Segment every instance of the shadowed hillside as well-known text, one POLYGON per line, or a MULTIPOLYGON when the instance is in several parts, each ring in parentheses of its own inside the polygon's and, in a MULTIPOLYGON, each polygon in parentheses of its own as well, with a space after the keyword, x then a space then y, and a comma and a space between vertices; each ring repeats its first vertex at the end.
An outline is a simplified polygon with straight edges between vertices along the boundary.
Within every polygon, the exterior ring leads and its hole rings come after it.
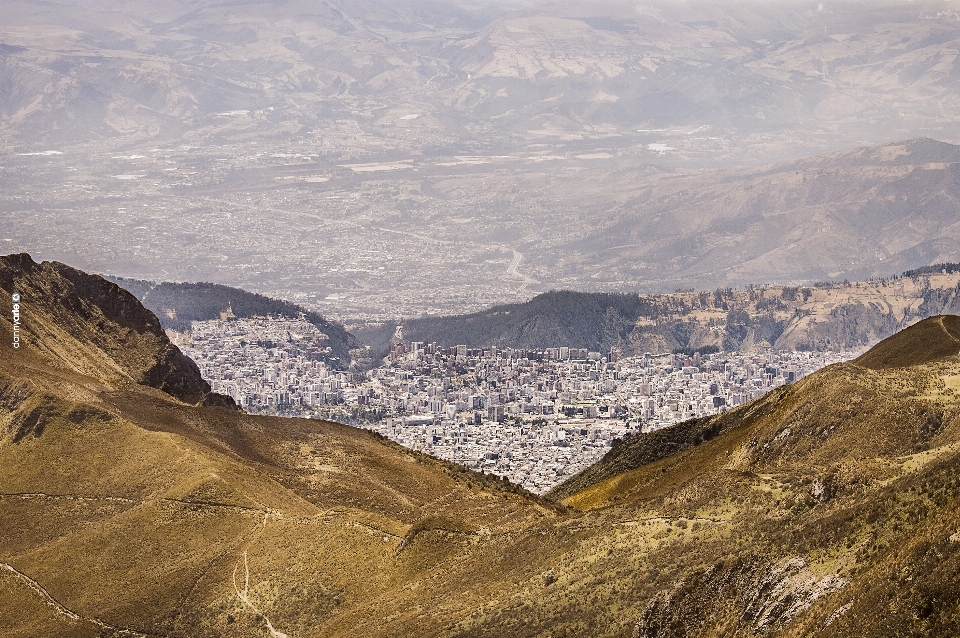
POLYGON ((179 331, 189 331, 192 321, 203 321, 217 319, 229 309, 237 318, 264 317, 268 316, 294 318, 302 315, 328 337, 331 350, 325 360, 336 368, 346 368, 351 362, 350 350, 361 345, 341 324, 329 321, 317 313, 305 309, 295 304, 223 285, 210 283, 179 283, 165 282, 158 284, 141 280, 122 278, 111 278, 117 284, 136 295, 146 307, 155 312, 164 328, 179 331))
POLYGON ((863 367, 878 370, 915 366, 957 356, 960 351, 960 318, 953 316, 938 316, 923 321, 905 331, 884 340, 853 362, 863 367))
POLYGON ((415 319, 404 322, 404 338, 409 340, 433 342, 446 346, 465 344, 469 347, 495 346, 540 349, 565 345, 593 350, 606 350, 627 338, 641 313, 653 309, 653 305, 634 294, 585 293, 569 291, 552 291, 537 296, 527 303, 497 306, 485 311, 461 316, 415 319))
POLYGON ((0 288, 9 295, 16 291, 22 298, 22 341, 25 349, 42 353, 58 365, 108 381, 129 380, 162 390, 188 403, 196 403, 208 397, 210 401, 232 404, 232 399, 210 394, 210 385, 201 378, 197 365, 168 341, 155 315, 143 307, 138 300, 115 284, 56 262, 35 263, 27 254, 0 256, 0 288))
POLYGON ((562 504, 539 500, 506 483, 401 448, 364 431, 321 421, 250 416, 234 410, 190 405, 152 387, 132 382, 149 346, 159 362, 170 347, 157 326, 143 331, 134 298, 101 279, 18 256, 5 258, 0 298, 0 624, 6 635, 321 636, 596 636, 611 637, 844 636, 949 636, 960 630, 960 480, 960 358, 940 352, 960 318, 938 317, 903 332, 863 359, 899 363, 920 344, 929 349, 922 363, 898 368, 840 363, 720 416, 622 442, 602 462, 565 485, 562 504), (57 298, 23 313, 24 348, 12 351, 10 288, 14 283, 35 295, 40 289, 57 298), (81 296, 82 282, 100 282, 100 295, 81 296), (76 325, 58 329, 71 308, 76 325))

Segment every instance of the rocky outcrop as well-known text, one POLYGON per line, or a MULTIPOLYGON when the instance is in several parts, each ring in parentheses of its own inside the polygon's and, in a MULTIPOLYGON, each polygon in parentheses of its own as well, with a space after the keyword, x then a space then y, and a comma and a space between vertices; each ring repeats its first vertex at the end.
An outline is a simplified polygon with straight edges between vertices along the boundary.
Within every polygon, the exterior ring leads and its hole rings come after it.
MULTIPOLYGON (((35 263, 29 255, 25 253, 0 257, 0 289, 4 293, 0 305, 9 307, 13 293, 21 295, 21 343, 24 350, 38 351, 64 367, 109 381, 130 381, 161 390, 187 403, 196 404, 201 402, 236 406, 229 397, 210 398, 211 388, 201 376, 196 364, 169 341, 156 316, 142 305, 136 297, 114 284, 96 275, 88 274, 58 262, 35 263)), ((8 330, 11 314, 4 309, 2 320, 8 330)))
POLYGON ((825 595, 842 589, 848 582, 834 574, 816 575, 801 557, 787 557, 773 563, 763 557, 753 557, 742 560, 736 560, 727 565, 720 563, 680 581, 674 588, 655 597, 644 610, 634 629, 633 638, 668 638, 696 635, 709 628, 715 635, 736 636, 752 636, 766 634, 782 627, 825 595))

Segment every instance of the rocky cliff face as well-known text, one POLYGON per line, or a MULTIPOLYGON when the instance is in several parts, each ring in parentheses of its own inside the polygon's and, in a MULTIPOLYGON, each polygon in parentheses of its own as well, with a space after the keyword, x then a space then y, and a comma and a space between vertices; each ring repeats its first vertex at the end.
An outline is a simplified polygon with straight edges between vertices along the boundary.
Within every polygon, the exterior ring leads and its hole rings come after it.
MULTIPOLYGON (((26 253, 0 257, 1 324, 4 333, 12 333, 12 294, 20 294, 20 349, 11 356, 44 355, 61 366, 108 381, 118 382, 129 381, 161 390, 187 403, 204 403, 229 406, 234 403, 229 398, 211 394, 211 387, 202 378, 196 365, 168 340, 156 316, 144 307, 132 294, 96 275, 91 275, 57 262, 37 263, 26 253)), ((4 338, 4 349, 10 348, 13 339, 4 338)))
POLYGON ((802 557, 790 557, 771 562, 764 555, 732 560, 730 565, 718 564, 693 574, 677 583, 673 589, 662 593, 652 599, 635 626, 633 638, 677 638, 688 635, 717 634, 735 636, 764 635, 779 630, 825 595, 842 590, 849 583, 835 574, 817 575, 802 557))

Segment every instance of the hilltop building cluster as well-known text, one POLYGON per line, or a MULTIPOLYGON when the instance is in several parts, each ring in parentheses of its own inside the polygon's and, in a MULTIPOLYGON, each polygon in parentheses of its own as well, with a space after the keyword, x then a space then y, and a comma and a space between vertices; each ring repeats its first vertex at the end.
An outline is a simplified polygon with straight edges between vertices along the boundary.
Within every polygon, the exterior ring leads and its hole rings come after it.
POLYGON ((565 347, 530 350, 492 347, 480 349, 395 340, 382 365, 363 374, 330 370, 322 360, 326 336, 306 320, 305 319, 232 319, 193 323, 190 339, 182 347, 198 364, 215 391, 232 396, 248 412, 334 419, 372 429, 410 448, 502 476, 535 492, 542 492, 593 463, 608 450, 612 440, 631 432, 656 430, 690 418, 706 416, 743 404, 777 387, 795 381, 824 366, 850 358, 852 353, 798 352, 659 354, 622 358, 616 352, 602 353, 565 347))

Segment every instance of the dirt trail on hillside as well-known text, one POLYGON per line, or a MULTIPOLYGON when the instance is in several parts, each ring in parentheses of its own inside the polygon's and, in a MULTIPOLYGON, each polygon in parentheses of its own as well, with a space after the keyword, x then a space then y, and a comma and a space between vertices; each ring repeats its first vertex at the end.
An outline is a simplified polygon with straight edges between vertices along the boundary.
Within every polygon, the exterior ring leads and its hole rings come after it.
POLYGON ((957 325, 958 321, 954 320, 949 321, 949 323, 954 323, 953 332, 948 324, 948 319, 953 319, 946 317, 940 317, 939 322, 942 328, 947 335, 949 337, 954 341, 960 343, 960 336, 956 333, 960 331, 960 326, 957 325))
POLYGON ((129 636, 140 638, 146 638, 147 634, 142 633, 126 628, 113 626, 96 618, 82 615, 69 609, 52 596, 40 583, 6 563, 0 563, 0 568, 12 573, 15 577, 23 582, 41 598, 44 604, 54 609, 58 614, 77 621, 92 623, 98 627, 129 636))
POLYGON ((235 593, 240 600, 255 614, 263 618, 267 628, 273 638, 289 638, 286 634, 274 628, 268 617, 249 600, 249 582, 250 576, 248 564, 248 550, 257 539, 265 530, 270 511, 264 511, 264 517, 257 530, 238 559, 233 570, 232 581, 235 593), (242 591, 237 584, 237 572, 242 558, 244 571, 244 585, 242 591))

